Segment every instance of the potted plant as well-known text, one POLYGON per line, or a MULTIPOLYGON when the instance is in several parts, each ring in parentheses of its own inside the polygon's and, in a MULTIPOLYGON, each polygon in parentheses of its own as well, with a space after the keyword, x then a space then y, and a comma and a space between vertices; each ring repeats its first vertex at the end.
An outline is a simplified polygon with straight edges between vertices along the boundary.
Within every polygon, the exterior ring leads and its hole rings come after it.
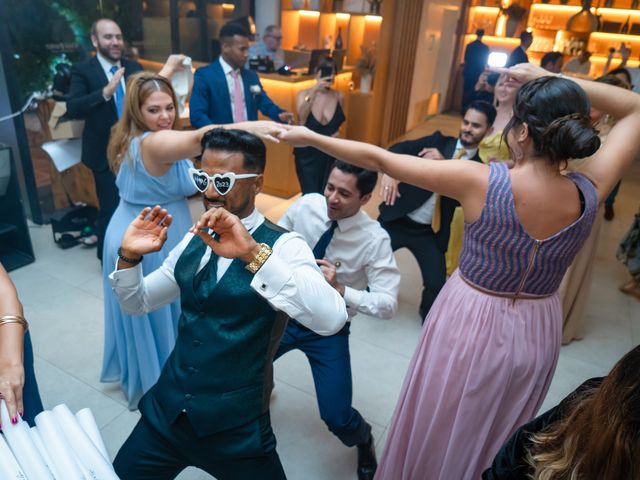
POLYGON ((360 93, 369 93, 371 90, 373 80, 373 76, 375 72, 375 59, 376 61, 375 43, 370 48, 363 45, 360 46, 361 56, 356 61, 355 66, 360 75, 360 93))

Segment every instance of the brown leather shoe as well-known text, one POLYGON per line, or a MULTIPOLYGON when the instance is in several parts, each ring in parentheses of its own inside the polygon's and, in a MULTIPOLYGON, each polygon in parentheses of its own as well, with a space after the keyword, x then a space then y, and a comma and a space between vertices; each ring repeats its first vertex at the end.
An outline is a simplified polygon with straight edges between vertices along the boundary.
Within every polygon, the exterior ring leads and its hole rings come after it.
POLYGON ((357 474, 359 480, 373 480, 377 467, 377 463, 374 445, 373 437, 371 434, 369 440, 366 444, 361 444, 357 445, 358 451, 358 463, 357 474))

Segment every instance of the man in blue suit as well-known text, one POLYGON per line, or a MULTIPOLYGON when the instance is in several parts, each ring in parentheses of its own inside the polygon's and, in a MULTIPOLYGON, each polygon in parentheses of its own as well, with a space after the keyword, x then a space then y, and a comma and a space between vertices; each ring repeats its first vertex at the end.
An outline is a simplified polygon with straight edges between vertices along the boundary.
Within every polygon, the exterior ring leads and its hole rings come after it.
POLYGON ((271 119, 285 123, 291 123, 295 120, 293 114, 285 111, 272 102, 264 91, 256 73, 243 68, 248 56, 249 34, 244 27, 236 23, 230 22, 223 26, 220 32, 221 54, 219 60, 199 69, 195 72, 194 83, 190 103, 190 120, 193 127, 198 128, 212 124, 224 124, 258 119, 258 110, 271 119))

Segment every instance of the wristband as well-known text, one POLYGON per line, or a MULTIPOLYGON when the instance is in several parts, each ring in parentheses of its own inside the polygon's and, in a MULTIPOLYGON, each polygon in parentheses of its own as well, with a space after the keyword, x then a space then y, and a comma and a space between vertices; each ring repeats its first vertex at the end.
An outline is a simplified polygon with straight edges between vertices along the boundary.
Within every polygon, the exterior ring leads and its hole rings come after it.
POLYGON ((138 259, 133 259, 126 257, 122 254, 122 250, 120 246, 117 251, 117 254, 120 260, 121 260, 132 265, 136 265, 140 263, 143 259, 143 258, 142 254, 138 259))

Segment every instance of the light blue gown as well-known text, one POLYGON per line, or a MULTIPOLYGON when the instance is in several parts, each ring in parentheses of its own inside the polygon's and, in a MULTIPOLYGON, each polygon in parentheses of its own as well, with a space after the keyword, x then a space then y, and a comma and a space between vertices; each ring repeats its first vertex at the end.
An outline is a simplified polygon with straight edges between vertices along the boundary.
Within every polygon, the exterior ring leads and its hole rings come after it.
POLYGON ((172 249, 179 243, 193 223, 186 198, 197 192, 188 177, 188 168, 193 166, 191 160, 181 160, 173 164, 169 171, 161 177, 153 177, 146 171, 140 155, 140 142, 149 132, 133 140, 118 173, 116 181, 119 190, 120 202, 107 228, 104 244, 103 267, 104 315, 104 349, 101 382, 119 382, 129 404, 129 409, 136 409, 141 396, 155 384, 165 363, 175 344, 180 308, 179 299, 146 315, 136 316, 125 314, 120 307, 111 288, 108 276, 115 269, 118 248, 127 227, 145 206, 161 205, 173 216, 173 222, 168 231, 168 239, 161 250, 144 256, 142 263, 143 274, 147 275, 159 267, 172 249))

